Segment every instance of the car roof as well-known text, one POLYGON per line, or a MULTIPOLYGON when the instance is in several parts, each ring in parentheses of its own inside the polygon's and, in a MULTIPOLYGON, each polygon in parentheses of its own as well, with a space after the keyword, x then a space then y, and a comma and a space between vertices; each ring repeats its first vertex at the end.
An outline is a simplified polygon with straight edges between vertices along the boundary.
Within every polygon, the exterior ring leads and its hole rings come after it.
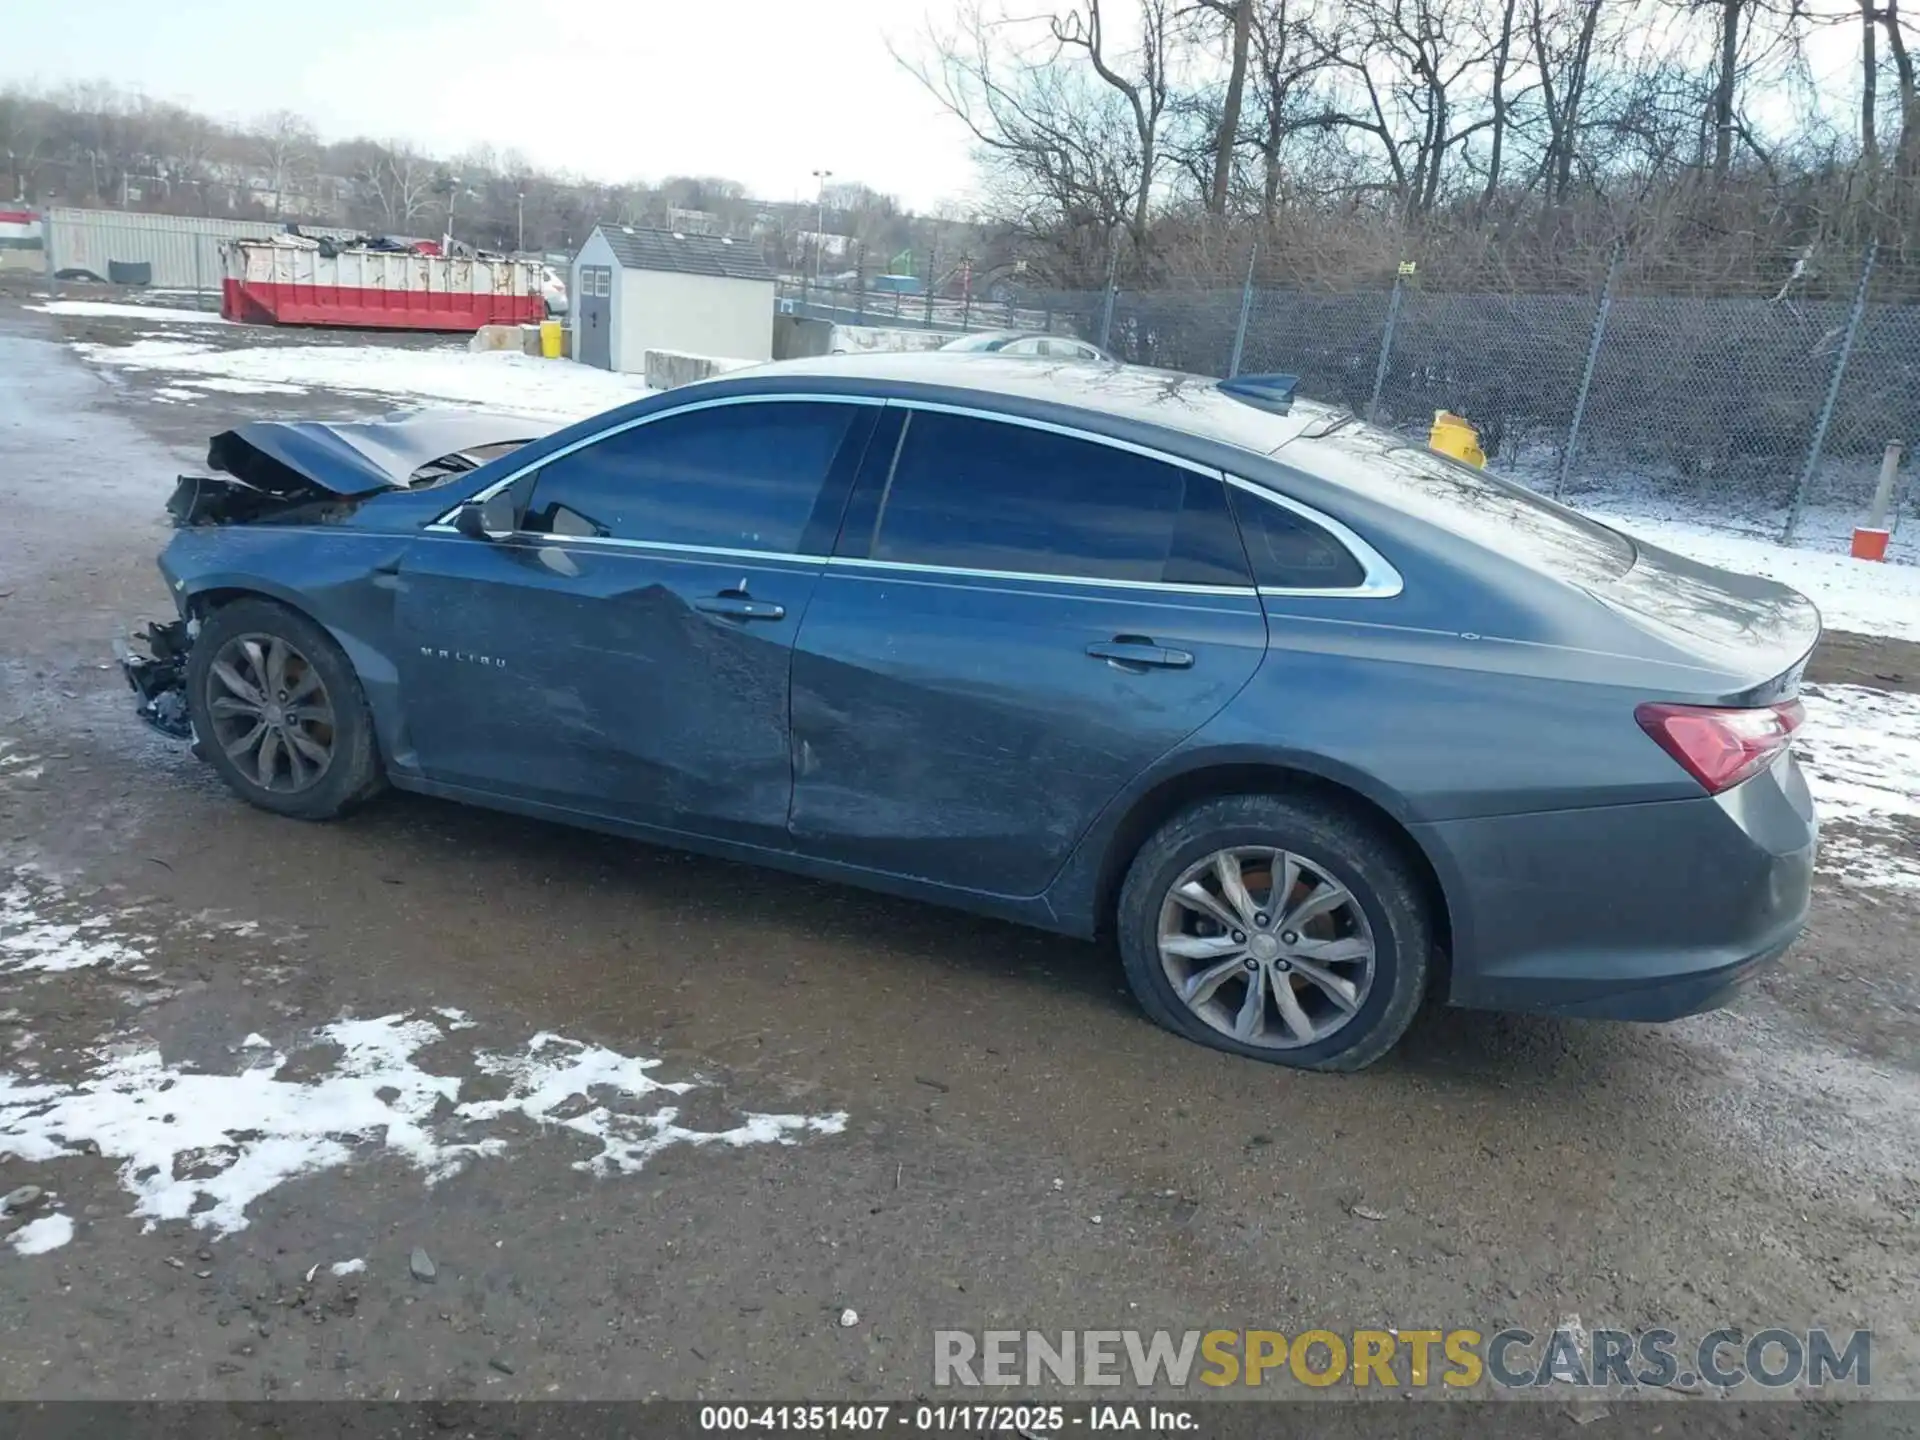
POLYGON ((922 392, 920 398, 947 398, 953 404, 977 398, 986 407, 995 399, 1042 403, 1112 417, 1269 455, 1300 436, 1346 413, 1312 402, 1296 401, 1283 413, 1241 400, 1221 390, 1215 378, 1130 365, 1090 363, 1081 359, 1056 365, 1044 360, 1000 358, 992 353, 921 352, 831 356, 777 362, 733 375, 796 380, 810 378, 869 382, 875 394, 903 394, 909 389, 922 392), (924 395, 927 390, 956 392, 947 397, 924 395))

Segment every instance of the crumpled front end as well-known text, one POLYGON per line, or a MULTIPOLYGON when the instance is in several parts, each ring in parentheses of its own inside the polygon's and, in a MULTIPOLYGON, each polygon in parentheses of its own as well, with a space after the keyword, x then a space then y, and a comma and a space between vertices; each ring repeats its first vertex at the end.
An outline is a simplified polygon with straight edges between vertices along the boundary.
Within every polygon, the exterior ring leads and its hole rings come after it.
POLYGON ((123 672, 138 699, 136 712, 145 723, 169 738, 187 740, 194 738, 186 701, 186 664, 192 641, 190 622, 183 620, 149 623, 132 644, 124 640, 116 640, 116 654, 123 672))
POLYGON ((243 425, 213 436, 206 461, 213 475, 181 475, 167 507, 177 527, 264 524, 325 524, 344 519, 370 498, 389 492, 433 488, 556 429, 553 423, 520 416, 434 411, 389 420, 365 422, 269 421, 243 425))

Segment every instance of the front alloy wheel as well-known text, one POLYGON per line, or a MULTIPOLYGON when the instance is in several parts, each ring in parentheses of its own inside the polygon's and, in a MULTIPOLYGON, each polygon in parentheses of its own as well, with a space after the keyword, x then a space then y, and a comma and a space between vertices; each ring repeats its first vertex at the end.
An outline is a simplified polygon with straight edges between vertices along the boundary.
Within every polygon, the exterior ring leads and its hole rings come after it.
POLYGON ((207 671, 205 700, 214 733, 212 737, 242 774, 266 791, 296 795, 323 781, 333 761, 336 727, 333 703, 321 675, 310 660, 284 638, 263 634, 242 634, 221 645, 207 671))
POLYGON ((1161 907, 1158 945, 1162 968, 1177 997, 1206 1025, 1245 1044, 1286 1050, 1326 1040, 1349 1023, 1365 1004, 1373 980, 1375 947, 1367 917, 1349 890, 1327 873, 1285 850, 1240 846, 1218 850, 1188 867, 1169 889, 1161 907))

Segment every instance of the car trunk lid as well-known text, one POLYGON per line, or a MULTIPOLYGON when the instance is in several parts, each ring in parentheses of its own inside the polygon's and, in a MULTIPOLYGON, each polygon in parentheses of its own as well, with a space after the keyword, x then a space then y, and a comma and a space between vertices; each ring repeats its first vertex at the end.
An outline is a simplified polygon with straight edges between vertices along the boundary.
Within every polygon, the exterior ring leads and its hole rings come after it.
POLYGON ((1728 704, 1765 705, 1788 699, 1797 694, 1802 672, 1822 629, 1818 610, 1805 595, 1774 581, 1705 565, 1635 538, 1635 563, 1618 576, 1602 580, 1586 577, 1580 588, 1693 664, 1728 676, 1731 688, 1717 699, 1728 704))

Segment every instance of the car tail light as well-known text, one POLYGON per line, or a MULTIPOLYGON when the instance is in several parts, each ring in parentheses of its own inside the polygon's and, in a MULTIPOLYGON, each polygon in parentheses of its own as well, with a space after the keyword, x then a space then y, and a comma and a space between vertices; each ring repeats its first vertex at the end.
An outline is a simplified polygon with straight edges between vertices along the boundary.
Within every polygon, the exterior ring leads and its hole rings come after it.
POLYGON ((1766 769, 1790 743, 1792 735, 1804 720, 1804 708, 1797 699, 1762 708, 1724 708, 1648 702, 1637 707, 1635 714, 1640 726, 1710 793, 1717 794, 1766 769))

